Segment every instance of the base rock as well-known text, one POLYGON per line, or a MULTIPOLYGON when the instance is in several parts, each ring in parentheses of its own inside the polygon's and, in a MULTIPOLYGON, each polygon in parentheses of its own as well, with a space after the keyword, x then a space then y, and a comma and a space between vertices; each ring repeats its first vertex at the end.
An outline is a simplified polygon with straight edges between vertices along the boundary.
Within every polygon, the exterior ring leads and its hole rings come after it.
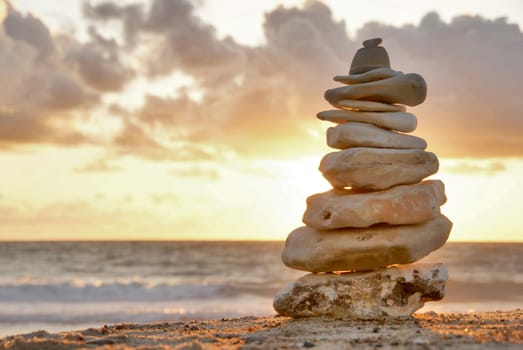
POLYGON ((395 318, 407 318, 414 312, 422 307, 425 302, 441 300, 444 296, 445 284, 448 277, 447 267, 443 264, 417 264, 391 267, 370 272, 338 274, 331 273, 321 274, 308 274, 292 282, 275 295, 273 307, 281 316, 304 317, 327 316, 345 318, 370 319, 395 318))

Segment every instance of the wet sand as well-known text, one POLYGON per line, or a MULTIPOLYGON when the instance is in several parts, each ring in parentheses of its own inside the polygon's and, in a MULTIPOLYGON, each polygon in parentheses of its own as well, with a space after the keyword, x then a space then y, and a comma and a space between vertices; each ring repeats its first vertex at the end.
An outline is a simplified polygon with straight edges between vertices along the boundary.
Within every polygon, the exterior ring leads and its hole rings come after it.
POLYGON ((523 349, 523 310, 517 309, 512 311, 459 314, 438 314, 433 312, 418 314, 407 320, 377 320, 371 321, 330 319, 326 318, 294 319, 283 317, 248 317, 217 320, 143 324, 122 324, 84 330, 52 334, 42 331, 16 336, 10 336, 0 340, 0 349, 44 350, 49 349, 136 349, 144 350, 171 349, 197 350, 202 349, 301 349, 305 348, 324 349, 523 349))

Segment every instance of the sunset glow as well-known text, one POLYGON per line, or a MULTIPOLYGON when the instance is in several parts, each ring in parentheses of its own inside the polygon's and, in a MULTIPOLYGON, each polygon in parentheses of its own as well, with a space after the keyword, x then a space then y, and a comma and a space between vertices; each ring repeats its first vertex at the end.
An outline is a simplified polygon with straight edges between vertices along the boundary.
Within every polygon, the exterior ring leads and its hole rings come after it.
POLYGON ((345 2, 262 1, 255 4, 231 1, 175 2, 141 2, 140 11, 128 1, 110 3, 55 1, 0 1, 0 76, 3 82, 0 91, 0 240, 283 240, 291 230, 300 225, 307 197, 331 188, 317 169, 323 155, 332 151, 325 144, 325 132, 329 124, 318 120, 315 113, 331 108, 323 98, 324 90, 338 85, 331 77, 346 73, 349 60, 364 38, 382 35, 394 69, 424 75, 430 93, 424 105, 407 109, 418 117, 418 128, 413 134, 427 139, 428 150, 438 154, 441 170, 431 178, 444 180, 448 201, 441 209, 454 223, 450 241, 523 241, 522 209, 523 187, 523 100, 519 97, 523 55, 523 8, 520 1, 501 1, 506 7, 490 2, 468 1, 469 7, 445 7, 446 1, 431 9, 409 0, 414 10, 389 17, 386 2, 371 11, 360 3, 361 13, 346 10, 345 2))

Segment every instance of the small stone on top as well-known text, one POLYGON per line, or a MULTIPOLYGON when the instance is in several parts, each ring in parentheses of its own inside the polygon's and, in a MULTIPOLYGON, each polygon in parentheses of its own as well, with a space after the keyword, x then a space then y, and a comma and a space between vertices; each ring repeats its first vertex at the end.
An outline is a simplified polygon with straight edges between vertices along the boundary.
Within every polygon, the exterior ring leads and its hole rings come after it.
POLYGON ((382 43, 382 38, 371 38, 373 39, 368 39, 364 41, 363 41, 362 45, 366 48, 371 47, 376 47, 382 43))

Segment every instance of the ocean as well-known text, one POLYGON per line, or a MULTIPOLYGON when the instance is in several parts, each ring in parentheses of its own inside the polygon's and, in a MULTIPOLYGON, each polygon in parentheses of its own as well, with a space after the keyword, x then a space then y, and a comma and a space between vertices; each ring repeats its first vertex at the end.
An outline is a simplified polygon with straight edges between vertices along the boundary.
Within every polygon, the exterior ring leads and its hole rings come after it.
MULTIPOLYGON (((43 329, 49 331, 71 330, 124 322, 144 322, 210 319, 251 315, 261 316, 274 314, 272 307, 272 297, 283 285, 306 273, 285 268, 280 259, 283 242, 55 242, 49 243, 0 243, 0 337, 43 329)), ((466 312, 516 309, 523 307, 523 243, 447 243, 444 247, 421 260, 427 262, 443 262, 448 265, 450 275, 445 300, 428 304, 420 311, 455 312, 466 312)))

